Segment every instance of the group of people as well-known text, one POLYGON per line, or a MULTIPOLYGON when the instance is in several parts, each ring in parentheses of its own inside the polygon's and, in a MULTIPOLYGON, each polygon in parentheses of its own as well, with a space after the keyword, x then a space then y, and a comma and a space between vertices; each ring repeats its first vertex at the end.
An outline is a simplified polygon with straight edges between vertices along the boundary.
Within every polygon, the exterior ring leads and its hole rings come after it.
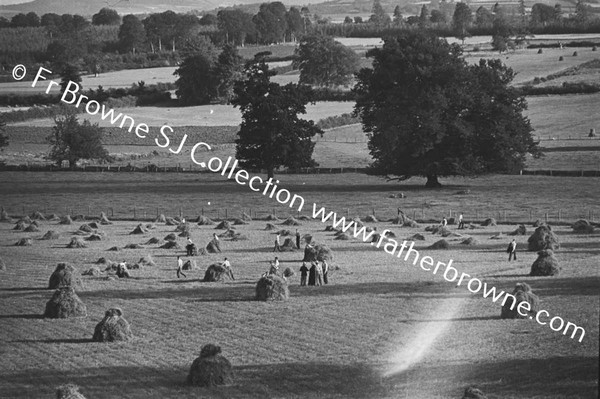
MULTIPOLYGON (((187 275, 183 272, 183 270, 184 263, 180 256, 177 256, 177 268, 176 270, 177 278, 180 278, 180 275, 187 279, 187 275)), ((235 280, 232 269, 231 264, 226 256, 221 264, 221 265, 229 271, 229 275, 231 276, 233 280, 235 280)))
POLYGON ((311 262, 311 267, 309 268, 307 267, 306 262, 303 262, 300 270, 301 276, 301 280, 300 285, 303 286, 309 285, 310 286, 320 286, 328 283, 328 275, 329 267, 326 260, 321 261, 315 260, 311 262))

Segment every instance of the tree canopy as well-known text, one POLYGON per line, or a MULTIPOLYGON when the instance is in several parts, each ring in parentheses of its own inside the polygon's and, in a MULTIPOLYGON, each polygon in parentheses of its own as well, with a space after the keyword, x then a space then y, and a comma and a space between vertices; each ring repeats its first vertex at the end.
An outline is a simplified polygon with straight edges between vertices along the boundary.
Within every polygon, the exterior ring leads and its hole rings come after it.
POLYGON ((231 102, 235 106, 240 108, 242 115, 242 121, 236 142, 236 156, 242 167, 252 169, 266 169, 269 177, 273 177, 275 170, 281 166, 296 168, 315 166, 315 162, 312 158, 314 143, 311 138, 324 132, 311 121, 298 118, 298 114, 306 114, 306 105, 309 101, 310 88, 292 83, 282 86, 269 80, 274 74, 263 60, 248 65, 245 71, 247 79, 236 82, 234 88, 234 97, 231 102))
POLYGON ((322 86, 345 85, 351 82, 354 74, 359 69, 359 58, 353 50, 334 40, 332 37, 319 35, 304 36, 295 52, 297 57, 293 65, 300 70, 300 74, 299 83, 322 86))
POLYGON ((366 55, 373 58, 373 67, 360 70, 355 90, 357 97, 355 112, 362 120, 363 128, 369 137, 369 148, 374 161, 370 168, 372 173, 402 180, 415 176, 426 176, 428 187, 439 187, 438 176, 473 175, 500 172, 513 172, 522 168, 527 154, 540 155, 539 146, 533 141, 531 124, 523 114, 527 103, 510 84, 515 74, 498 60, 482 60, 476 65, 470 65, 461 56, 461 48, 429 34, 411 32, 399 36, 386 38, 383 47, 370 50, 366 55))
POLYGON ((146 34, 143 23, 134 15, 130 14, 123 17, 123 22, 119 30, 118 36, 121 47, 124 51, 128 52, 130 51, 135 54, 136 50, 140 48, 146 42, 146 34))
POLYGON ((46 138, 51 146, 49 158, 56 162, 59 167, 63 161, 69 161, 71 168, 75 168, 77 162, 82 159, 108 159, 108 153, 102 144, 102 131, 97 124, 92 125, 87 119, 81 125, 74 113, 66 112, 61 115, 56 116, 54 119, 55 124, 52 129, 52 133, 46 138))
POLYGON ((121 18, 116 10, 108 8, 102 8, 100 11, 92 16, 92 24, 95 25, 117 25, 117 26, 121 24, 121 18))

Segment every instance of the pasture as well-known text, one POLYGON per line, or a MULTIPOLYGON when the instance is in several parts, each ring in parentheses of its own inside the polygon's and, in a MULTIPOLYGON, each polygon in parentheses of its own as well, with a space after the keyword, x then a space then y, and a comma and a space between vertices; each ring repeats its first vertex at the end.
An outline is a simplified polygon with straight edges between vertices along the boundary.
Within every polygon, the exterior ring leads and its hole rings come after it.
MULTIPOLYGON (((437 237, 425 232, 425 240, 415 245, 419 251, 445 263, 452 258, 455 267, 501 289, 510 291, 516 282, 527 281, 542 298, 542 308, 586 328, 586 338, 580 343, 527 320, 501 320, 499 306, 413 266, 359 240, 337 241, 321 222, 303 222, 297 229, 332 248, 335 257, 328 287, 300 287, 298 273, 302 251, 272 254, 273 233, 264 230, 265 222, 256 220, 235 229, 250 238, 246 241, 222 241, 223 254, 195 257, 198 268, 180 280, 175 277, 175 255, 186 255, 180 250, 167 250, 143 243, 152 237, 162 238, 176 228, 159 223, 145 235, 129 235, 138 222, 118 221, 100 228, 106 238, 79 250, 64 247, 82 222, 67 226, 42 221, 40 233, 12 232, 12 224, 0 223, 0 257, 6 261, 6 271, 0 271, 2 346, 0 389, 2 397, 51 397, 55 386, 69 381, 79 385, 88 397, 173 398, 190 397, 355 398, 438 398, 459 397, 466 386, 476 385, 492 398, 511 397, 529 398, 594 397, 597 393, 598 328, 597 295, 599 285, 597 236, 574 235, 567 226, 554 226, 562 242, 559 257, 564 272, 558 277, 535 278, 526 276, 536 253, 520 252, 518 262, 506 263, 505 240, 490 240, 489 236, 514 230, 512 225, 452 231, 479 240, 476 246, 462 246, 458 235, 449 238, 452 247, 446 251, 426 249, 437 237), (70 262, 81 272, 93 266, 99 257, 132 263, 149 253, 157 264, 132 271, 132 279, 115 279, 111 272, 97 277, 83 276, 84 288, 77 291, 88 310, 87 318, 51 320, 40 317, 51 292, 45 289, 50 274, 58 262, 70 262), (192 388, 183 383, 190 365, 204 343, 219 344, 234 366, 236 378, 232 385, 217 389, 192 388), (259 303, 253 300, 254 284, 275 254, 280 256, 282 269, 290 266, 297 273, 290 281, 291 298, 285 303, 259 303), (90 340, 93 329, 107 308, 121 306, 136 338, 130 343, 95 343, 90 340), (231 260, 237 280, 220 283, 201 283, 205 267, 226 256, 231 260), (51 241, 37 240, 46 230, 57 230, 61 238, 51 241), (33 238, 32 247, 15 247, 13 242, 25 236, 33 238), (114 253, 107 248, 141 243, 143 249, 123 249, 114 253)), ((424 228, 407 228, 380 222, 369 224, 381 231, 389 227, 401 240, 424 228)), ((215 230, 213 226, 197 226, 192 223, 192 240, 203 246, 215 230)), ((361 199, 331 189, 326 198, 342 197, 357 204, 361 199)), ((213 185, 208 180, 202 189, 217 192, 222 184, 213 185)), ((148 188, 135 199, 158 194, 148 188)), ((173 200, 182 201, 183 190, 177 190, 173 200)), ((369 186, 354 185, 358 192, 369 191, 369 186)), ((519 236, 519 246, 524 249, 527 236, 519 236)), ((329 187, 324 180, 312 190, 329 187)), ((576 198, 561 190, 562 199, 576 198)), ((52 199, 53 189, 42 188, 52 199)), ((162 202, 169 202, 169 195, 162 195, 162 202)))

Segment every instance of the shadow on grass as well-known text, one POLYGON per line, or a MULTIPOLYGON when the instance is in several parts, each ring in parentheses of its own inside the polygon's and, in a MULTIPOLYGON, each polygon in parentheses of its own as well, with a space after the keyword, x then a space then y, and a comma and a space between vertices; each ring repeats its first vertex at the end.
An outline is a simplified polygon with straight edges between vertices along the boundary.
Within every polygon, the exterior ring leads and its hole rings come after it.
MULTIPOLYGON (((484 277, 483 279, 496 277, 501 278, 519 278, 518 282, 525 282, 531 286, 534 292, 542 298, 552 296, 566 296, 570 295, 579 296, 597 296, 600 291, 600 277, 595 276, 581 277, 534 277, 526 275, 498 275, 484 277)), ((515 281, 505 281, 499 282, 487 281, 488 285, 493 285, 500 289, 511 291, 514 287, 515 281)))
POLYGON ((345 365, 326 362, 265 364, 233 366, 234 379, 232 384, 213 388, 207 388, 191 386, 186 383, 188 368, 196 356, 190 355, 186 367, 162 368, 135 366, 84 368, 70 371, 45 369, 34 369, 22 370, 16 373, 5 370, 0 371, 0 378, 11 383, 3 392, 7 397, 20 397, 24 386, 32 397, 48 397, 40 394, 47 388, 42 381, 52 381, 56 386, 69 382, 79 385, 81 393, 87 397, 146 397, 150 389, 158 397, 164 397, 241 398, 313 398, 336 397, 353 398, 384 397, 387 390, 378 374, 369 366, 362 364, 353 364, 345 365), (39 386, 32 386, 31 374, 38 376, 39 386))
POLYGON ((10 288, 0 288, 0 291, 12 292, 29 291, 45 291, 50 289, 46 287, 12 287, 10 288))
POLYGON ((51 344, 56 343, 79 344, 95 342, 90 338, 68 338, 66 339, 53 339, 31 340, 14 340, 10 342, 19 343, 49 343, 51 344))
POLYGON ((15 315, 0 315, 0 319, 44 319, 44 315, 42 314, 19 314, 15 315))

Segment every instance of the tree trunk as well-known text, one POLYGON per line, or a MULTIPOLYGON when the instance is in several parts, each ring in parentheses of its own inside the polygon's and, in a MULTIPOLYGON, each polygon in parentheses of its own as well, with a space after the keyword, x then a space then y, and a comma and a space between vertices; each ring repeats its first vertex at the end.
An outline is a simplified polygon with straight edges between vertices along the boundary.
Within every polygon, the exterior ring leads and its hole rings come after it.
POLYGON ((267 177, 269 178, 273 178, 274 176, 274 168, 272 166, 268 166, 270 167, 267 167, 267 177))
POLYGON ((437 175, 427 175, 427 181, 425 185, 426 188, 438 188, 442 187, 441 183, 439 183, 437 175))

